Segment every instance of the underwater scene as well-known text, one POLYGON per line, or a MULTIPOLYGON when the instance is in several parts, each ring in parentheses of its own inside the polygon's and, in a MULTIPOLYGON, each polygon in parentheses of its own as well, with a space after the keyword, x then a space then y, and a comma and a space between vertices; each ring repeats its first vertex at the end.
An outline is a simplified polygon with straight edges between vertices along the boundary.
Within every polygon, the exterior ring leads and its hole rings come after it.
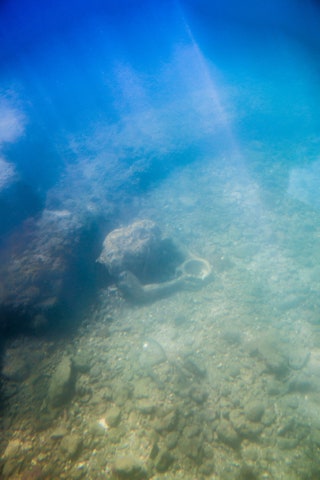
POLYGON ((319 480, 320 474, 320 7, 316 0, 243 0, 83 0, 73 1, 5 0, 0 3, 0 479, 29 480, 81 479, 104 480, 319 480))

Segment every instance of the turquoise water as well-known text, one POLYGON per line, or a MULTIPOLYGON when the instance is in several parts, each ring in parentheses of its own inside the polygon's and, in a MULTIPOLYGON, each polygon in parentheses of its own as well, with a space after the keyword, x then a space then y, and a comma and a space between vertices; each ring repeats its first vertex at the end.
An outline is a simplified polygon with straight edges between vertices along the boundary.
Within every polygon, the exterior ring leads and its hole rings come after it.
POLYGON ((319 10, 316 2, 272 1, 265 5, 255 2, 158 1, 60 2, 45 6, 35 0, 26 5, 17 0, 0 4, 0 326, 1 330, 0 453, 1 478, 23 479, 64 478, 106 479, 313 480, 320 477, 319 450, 320 441, 319 396, 320 349, 319 260, 320 216, 319 185, 319 10))

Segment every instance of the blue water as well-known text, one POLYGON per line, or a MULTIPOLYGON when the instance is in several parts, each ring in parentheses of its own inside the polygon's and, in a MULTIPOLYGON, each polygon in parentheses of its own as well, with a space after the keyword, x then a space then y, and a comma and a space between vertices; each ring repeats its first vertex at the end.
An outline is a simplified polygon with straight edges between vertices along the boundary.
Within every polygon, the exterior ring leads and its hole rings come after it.
POLYGON ((223 6, 218 2, 158 2, 154 1, 88 2, 83 0, 76 3, 56 2, 45 7, 36 1, 25 3, 17 1, 2 2, 0 15, 1 53, 1 104, 4 111, 3 130, 17 130, 12 139, 1 143, 1 149, 6 160, 15 165, 18 175, 42 195, 59 180, 68 162, 77 162, 79 151, 75 152, 71 144, 75 138, 92 138, 82 143, 80 154, 98 155, 101 149, 108 148, 130 163, 141 157, 156 156, 159 165, 169 152, 170 162, 175 163, 175 156, 187 152, 192 156, 230 146, 230 135, 239 146, 251 140, 266 142, 285 152, 288 147, 307 142, 309 137, 315 136, 319 127, 319 34, 317 29, 319 14, 316 4, 281 1, 259 6, 250 1, 240 5, 236 2, 228 2, 223 6), (102 128, 110 131, 106 146, 102 139, 94 139, 95 133, 102 128), (11 113, 15 116, 16 124, 5 117, 11 113))

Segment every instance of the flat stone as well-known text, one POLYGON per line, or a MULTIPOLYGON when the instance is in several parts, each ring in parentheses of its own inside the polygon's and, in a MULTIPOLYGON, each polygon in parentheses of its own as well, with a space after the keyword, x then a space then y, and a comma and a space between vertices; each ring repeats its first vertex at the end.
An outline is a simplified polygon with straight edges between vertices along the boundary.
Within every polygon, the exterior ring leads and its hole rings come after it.
POLYGON ((58 427, 51 433, 50 438, 54 440, 60 439, 64 437, 67 433, 67 431, 65 427, 58 427))
POLYGON ((175 430, 178 420, 178 412, 174 410, 163 417, 159 418, 155 421, 154 426, 155 430, 161 433, 165 431, 169 432, 175 430))
POLYGON ((154 401, 150 399, 146 398, 142 398, 137 401, 136 407, 139 412, 143 414, 150 414, 154 413, 156 409, 156 405, 154 401))
POLYGON ((10 440, 2 456, 6 459, 10 459, 15 457, 20 454, 20 452, 22 444, 20 440, 16 439, 11 439, 13 440, 10 440))
POLYGON ((18 349, 8 349, 5 354, 4 359, 4 364, 2 370, 2 375, 8 379, 14 382, 18 382, 18 383, 22 382, 29 376, 30 370, 30 365, 26 359, 19 355, 18 349))
POLYGON ((239 411, 235 410, 230 413, 230 420, 235 431, 242 437, 252 439, 256 439, 261 433, 264 427, 261 423, 257 422, 253 422, 247 419, 245 415, 239 411))
POLYGON ((73 374, 71 361, 69 357, 64 357, 60 362, 57 367, 55 372, 51 378, 48 395, 49 402, 51 406, 56 407, 60 406, 64 404, 71 398, 73 391, 73 374))
POLYGON ((166 436, 165 441, 166 447, 170 450, 176 447, 178 443, 180 435, 180 433, 176 432, 171 432, 166 436))
POLYGON ((86 373, 90 371, 91 365, 91 360, 90 356, 87 352, 81 351, 79 352, 78 352, 73 356, 72 361, 74 368, 81 373, 86 373))
POLYGON ((72 434, 65 436, 62 440, 60 446, 61 450, 66 454, 68 458, 72 459, 76 457, 80 452, 80 451, 82 444, 82 440, 80 436, 76 434, 72 434))
POLYGON ((143 368, 149 368, 164 362, 166 361, 166 354, 162 346, 155 340, 150 337, 143 342, 141 352, 139 358, 140 363, 143 368))
POLYGON ((167 471, 170 467, 174 461, 174 457, 169 451, 165 450, 164 451, 160 453, 157 461, 155 466, 157 471, 162 473, 167 471))
POLYGON ((217 428, 217 431, 219 439, 224 443, 229 446, 233 448, 238 448, 240 444, 240 440, 239 436, 232 426, 231 423, 226 420, 222 419, 217 428))
POLYGON ((247 404, 245 408, 245 415, 247 419, 253 422, 259 422, 261 419, 264 413, 265 409, 264 405, 260 402, 254 402, 247 404))
POLYGON ((111 427, 115 427, 119 424, 121 417, 121 411, 119 407, 115 406, 108 410, 105 416, 106 421, 109 426, 111 427))
POLYGON ((141 461, 131 455, 128 455, 116 458, 114 462, 113 469, 117 477, 122 480, 141 480, 146 478, 146 472, 144 467, 141 461))
POLYGON ((202 446, 202 439, 197 437, 189 438, 182 436, 181 437, 179 441, 179 445, 180 449, 184 452, 184 454, 197 463, 200 463, 202 456, 201 450, 202 446))

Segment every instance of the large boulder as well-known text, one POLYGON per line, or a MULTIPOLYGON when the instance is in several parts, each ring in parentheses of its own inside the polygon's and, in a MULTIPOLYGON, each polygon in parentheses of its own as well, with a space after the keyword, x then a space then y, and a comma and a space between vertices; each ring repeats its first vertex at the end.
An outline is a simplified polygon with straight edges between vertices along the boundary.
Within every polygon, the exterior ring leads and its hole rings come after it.
POLYGON ((106 266, 111 275, 118 278, 122 272, 128 271, 134 274, 142 284, 165 280, 174 275, 175 269, 179 264, 183 258, 181 253, 169 238, 163 238, 159 227, 151 220, 144 219, 135 222, 127 226, 114 230, 107 235, 103 243, 103 249, 97 261, 106 266))
POLYGON ((77 292, 87 280, 89 268, 94 272, 94 254, 90 258, 90 236, 95 227, 92 218, 85 219, 67 210, 45 209, 39 217, 30 218, 5 237, 0 248, 0 330, 9 330, 13 331, 25 328, 39 329, 50 325, 52 318, 57 325, 61 310, 70 311, 70 307, 78 303, 79 297, 77 292))

